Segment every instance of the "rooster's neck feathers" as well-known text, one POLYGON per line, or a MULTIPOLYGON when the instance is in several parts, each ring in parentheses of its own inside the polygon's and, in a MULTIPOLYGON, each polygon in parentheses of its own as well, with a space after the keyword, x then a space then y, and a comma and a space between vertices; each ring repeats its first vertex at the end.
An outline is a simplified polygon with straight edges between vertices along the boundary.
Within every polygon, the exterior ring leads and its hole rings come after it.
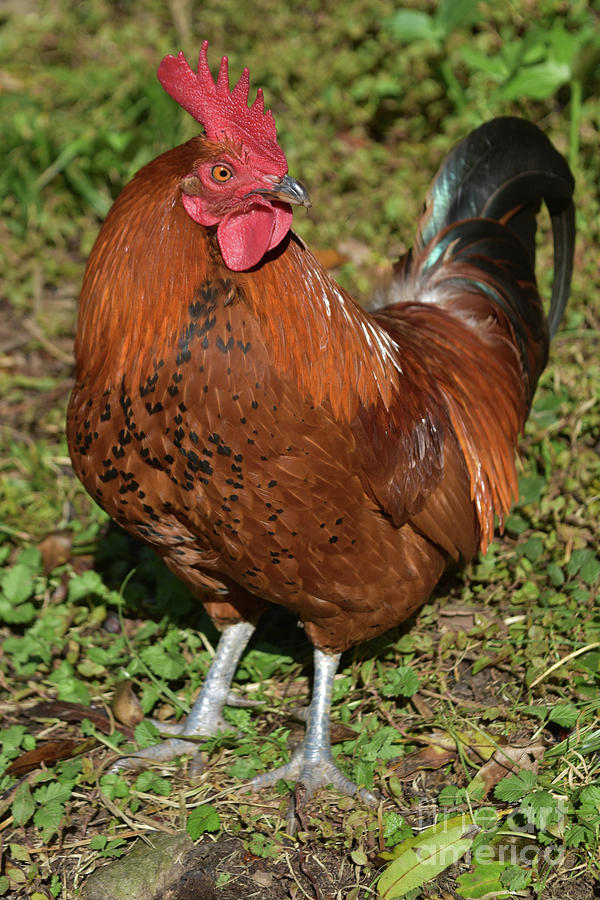
POLYGON ((292 233, 286 248, 257 271, 240 275, 238 282, 246 301, 261 324, 261 328, 272 354, 273 367, 292 374, 301 393, 317 404, 328 402, 337 418, 352 421, 360 404, 367 406, 382 404, 385 409, 389 409, 402 370, 397 346, 391 335, 369 317, 331 277, 299 239, 292 233))
POLYGON ((190 298, 207 279, 228 280, 234 285, 236 301, 229 311, 232 316, 247 310, 260 324, 262 338, 273 366, 295 379, 300 393, 314 404, 329 402, 336 417, 350 421, 360 405, 390 407, 401 371, 397 347, 392 337, 357 305, 334 281, 293 233, 252 272, 231 272, 223 263, 216 238, 216 228, 205 228, 192 221, 181 205, 179 178, 202 149, 204 141, 199 137, 167 153, 145 167, 124 190, 105 222, 103 237, 92 250, 82 292, 77 350, 81 365, 106 387, 117 385, 125 376, 134 387, 155 360, 165 359, 186 333, 190 298), (152 262, 159 254, 163 262, 159 271, 152 262))

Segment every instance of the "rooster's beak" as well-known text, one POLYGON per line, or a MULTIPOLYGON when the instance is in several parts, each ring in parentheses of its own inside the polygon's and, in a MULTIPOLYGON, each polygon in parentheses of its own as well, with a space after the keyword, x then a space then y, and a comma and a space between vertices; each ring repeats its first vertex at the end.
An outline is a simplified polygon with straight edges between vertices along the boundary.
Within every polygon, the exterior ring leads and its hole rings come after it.
POLYGON ((271 188, 257 189, 250 192, 247 196, 253 194, 257 194, 294 205, 299 205, 307 208, 311 208, 311 202, 307 191, 301 183, 286 174, 279 183, 274 183, 271 188))

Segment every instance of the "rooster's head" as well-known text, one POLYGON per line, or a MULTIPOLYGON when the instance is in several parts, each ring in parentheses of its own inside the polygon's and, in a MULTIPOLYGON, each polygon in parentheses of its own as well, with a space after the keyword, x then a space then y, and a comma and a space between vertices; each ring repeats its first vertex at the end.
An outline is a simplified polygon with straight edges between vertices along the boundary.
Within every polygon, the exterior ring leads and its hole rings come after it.
POLYGON ((217 225, 218 242, 225 264, 234 271, 247 270, 258 264, 267 252, 280 244, 291 227, 292 215, 290 204, 310 206, 308 194, 302 185, 287 175, 287 160, 277 141, 275 122, 271 112, 264 110, 264 100, 260 88, 252 106, 248 107, 249 73, 246 68, 234 88, 229 90, 228 57, 223 57, 216 83, 212 78, 207 59, 208 41, 202 43, 197 72, 193 72, 182 53, 164 58, 158 69, 158 77, 165 90, 204 127, 207 139, 192 169, 182 180, 182 202, 191 219, 204 226, 217 225))

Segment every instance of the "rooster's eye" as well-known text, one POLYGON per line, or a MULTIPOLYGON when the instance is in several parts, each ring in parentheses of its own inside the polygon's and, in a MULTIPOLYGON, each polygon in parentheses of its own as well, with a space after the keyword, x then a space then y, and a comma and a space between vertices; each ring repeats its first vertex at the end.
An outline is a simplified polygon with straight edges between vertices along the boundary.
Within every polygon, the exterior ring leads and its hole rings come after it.
POLYGON ((221 164, 214 166, 211 170, 211 174, 214 180, 219 183, 223 183, 227 181, 231 178, 233 174, 231 170, 226 166, 221 164))

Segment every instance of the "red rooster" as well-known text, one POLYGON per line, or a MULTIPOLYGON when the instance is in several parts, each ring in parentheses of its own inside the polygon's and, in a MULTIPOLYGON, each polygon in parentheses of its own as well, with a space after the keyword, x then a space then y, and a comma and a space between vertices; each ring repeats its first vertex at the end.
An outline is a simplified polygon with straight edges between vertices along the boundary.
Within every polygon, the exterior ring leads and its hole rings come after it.
POLYGON ((157 73, 165 90, 204 126, 205 134, 161 155, 137 174, 112 207, 91 253, 82 288, 76 350, 76 382, 68 413, 68 440, 75 470, 90 494, 124 528, 151 546, 202 601, 222 633, 206 682, 179 736, 135 755, 140 759, 165 759, 195 749, 185 736, 213 734, 224 726, 222 715, 237 664, 266 602, 292 609, 314 645, 315 675, 305 738, 286 766, 254 779, 254 786, 274 783, 280 776, 301 781, 309 791, 330 783, 349 795, 359 791, 334 765, 330 749, 329 714, 333 681, 341 652, 402 622, 426 600, 450 560, 469 559, 486 545, 517 493, 514 449, 569 291, 574 243, 573 180, 566 162, 534 124, 511 117, 489 121, 456 146, 432 183, 413 251, 398 264, 389 305, 367 313, 334 281, 291 229, 293 205, 310 206, 306 190, 287 174, 287 163, 261 92, 248 108, 249 70, 230 91, 226 57, 214 83, 203 43, 196 75, 181 54, 164 58, 157 73), (551 213, 556 271, 548 327, 534 278, 535 217, 542 199, 551 213))

